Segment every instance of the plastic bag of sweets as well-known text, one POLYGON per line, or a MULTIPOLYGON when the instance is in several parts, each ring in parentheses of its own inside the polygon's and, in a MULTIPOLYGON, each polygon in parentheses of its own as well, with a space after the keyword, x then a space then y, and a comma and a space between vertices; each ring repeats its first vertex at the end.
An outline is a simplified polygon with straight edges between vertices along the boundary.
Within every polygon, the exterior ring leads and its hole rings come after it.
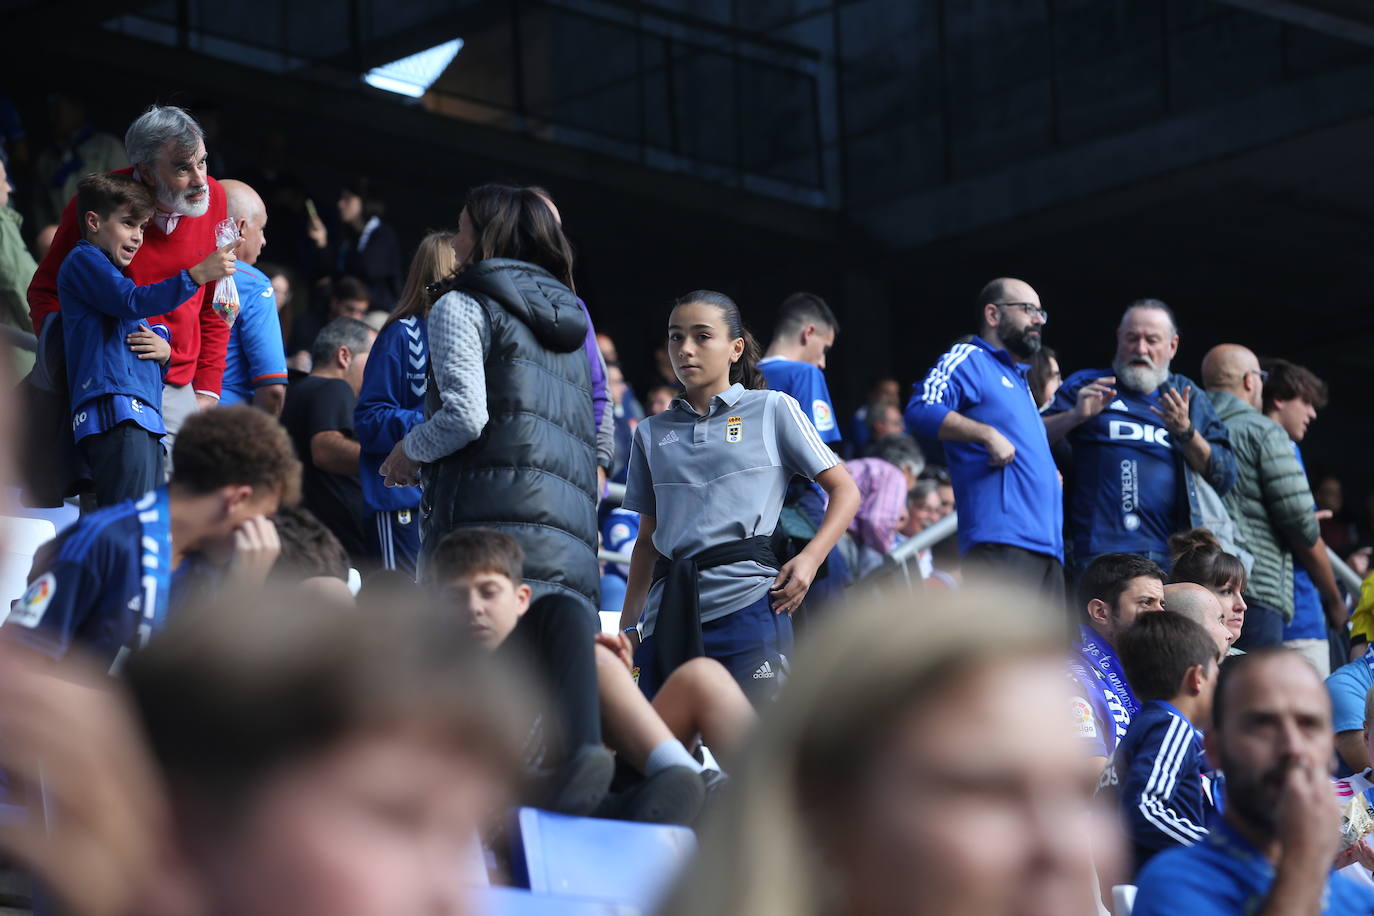
MULTIPOLYGON (((212 303, 215 310, 231 327, 240 313, 240 301, 237 287, 233 276, 218 279, 214 289, 212 303)), ((235 220, 227 218, 218 223, 216 229, 216 245, 222 247, 235 241, 240 237, 238 226, 235 220)))

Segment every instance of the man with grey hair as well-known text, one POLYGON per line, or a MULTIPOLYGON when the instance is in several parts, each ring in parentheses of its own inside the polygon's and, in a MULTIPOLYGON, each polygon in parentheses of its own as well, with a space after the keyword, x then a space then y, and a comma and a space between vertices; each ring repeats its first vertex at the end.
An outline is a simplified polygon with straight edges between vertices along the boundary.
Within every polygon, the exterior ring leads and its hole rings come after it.
MULTIPOLYGON (((156 283, 194 265, 216 248, 215 227, 227 217, 224 189, 206 173, 206 153, 202 130, 193 117, 181 108, 153 105, 130 125, 124 141, 131 167, 113 172, 132 176, 153 190, 158 207, 145 229, 143 244, 125 271, 137 285, 156 283)), ((187 416, 198 409, 215 404, 220 393, 229 327, 212 306, 213 287, 208 285, 170 313, 149 319, 149 324, 163 324, 170 332, 172 356, 164 377, 163 418, 169 433, 167 445, 187 416)), ((65 257, 79 241, 81 217, 73 200, 67 204, 52 244, 27 290, 34 331, 41 336, 57 324, 46 320, 60 309, 57 292, 57 273, 65 257)), ((59 378, 63 369, 54 367, 59 378)))
POLYGON ((1175 531, 1201 525, 1208 519, 1204 509, 1208 487, 1223 495, 1235 484, 1236 467, 1226 427, 1218 418, 1210 401, 1191 380, 1170 370, 1179 347, 1179 334, 1172 310, 1159 299, 1141 299, 1128 306, 1117 330, 1117 347, 1111 370, 1087 369, 1067 378, 1043 416, 1050 442, 1067 441, 1072 450, 1068 503, 1070 569, 1083 570, 1097 557, 1109 553, 1143 554, 1167 570, 1169 561, 1168 537, 1175 531))
POLYGON ((311 349, 313 365, 311 374, 289 386, 280 420, 290 435, 303 466, 302 503, 336 535, 350 555, 355 568, 375 568, 379 549, 373 514, 363 498, 359 476, 360 445, 354 434, 355 407, 367 359, 376 334, 367 324, 352 318, 343 317, 332 320, 319 332, 311 349))

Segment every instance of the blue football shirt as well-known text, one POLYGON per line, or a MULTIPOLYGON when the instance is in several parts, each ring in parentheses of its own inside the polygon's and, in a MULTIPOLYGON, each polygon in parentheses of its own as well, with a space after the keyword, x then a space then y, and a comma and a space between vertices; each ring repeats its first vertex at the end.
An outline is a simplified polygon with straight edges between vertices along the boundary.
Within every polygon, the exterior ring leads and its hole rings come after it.
MULTIPOLYGON (((1117 387, 1115 396, 1099 414, 1076 427, 1066 436, 1073 453, 1068 504, 1069 532, 1075 563, 1085 563, 1102 554, 1115 552, 1168 554, 1168 537, 1177 529, 1180 465, 1165 425, 1150 408, 1159 406, 1158 393, 1142 394, 1117 387)), ((1079 389, 1096 378, 1111 375, 1111 370, 1088 370, 1073 374, 1059 391, 1048 413, 1053 414, 1073 409, 1079 389)))
POLYGON ((792 396, 802 408, 825 443, 839 442, 842 438, 835 419, 835 413, 824 375, 819 368, 811 364, 778 357, 769 357, 757 364, 770 389, 784 392, 792 396))
POLYGON ((255 267, 239 262, 235 280, 239 290, 241 310, 230 332, 220 402, 222 406, 250 402, 256 389, 266 385, 287 383, 286 359, 274 291, 269 278, 255 267))
MULTIPOLYGON (((1223 819, 1214 825, 1208 836, 1196 845, 1162 852, 1144 866, 1135 880, 1138 890, 1132 913, 1137 916, 1247 916, 1261 911, 1275 879, 1275 866, 1223 819)), ((1374 913, 1374 891, 1357 885, 1340 875, 1331 874, 1320 902, 1322 916, 1369 916, 1374 913)))

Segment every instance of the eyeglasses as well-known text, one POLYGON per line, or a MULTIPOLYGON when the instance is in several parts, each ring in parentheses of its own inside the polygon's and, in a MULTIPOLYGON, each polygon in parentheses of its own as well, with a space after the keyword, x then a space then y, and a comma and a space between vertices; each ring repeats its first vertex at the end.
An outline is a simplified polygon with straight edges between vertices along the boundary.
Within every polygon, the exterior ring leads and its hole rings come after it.
POLYGON ((1271 375, 1268 371, 1261 369, 1251 369, 1245 374, 1255 374, 1259 376, 1262 384, 1266 383, 1271 375))
POLYGON ((1034 303, 1026 302, 1011 302, 1009 303, 997 303, 1000 307, 1013 308, 1018 308, 1025 312, 1030 318, 1039 317, 1042 324, 1048 323, 1048 313, 1045 309, 1034 303))

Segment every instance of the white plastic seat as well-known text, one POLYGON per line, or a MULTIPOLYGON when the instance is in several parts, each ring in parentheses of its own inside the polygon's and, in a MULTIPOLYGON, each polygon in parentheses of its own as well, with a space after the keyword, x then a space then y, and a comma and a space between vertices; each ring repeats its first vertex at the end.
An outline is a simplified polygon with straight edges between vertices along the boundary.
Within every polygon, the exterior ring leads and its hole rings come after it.
POLYGON ((1112 909, 1113 916, 1131 916, 1137 892, 1137 887, 1133 885, 1115 885, 1112 889, 1113 904, 1112 909))
POLYGON ((52 521, 43 519, 12 517, 0 517, 0 622, 8 616, 11 602, 21 597, 27 587, 27 579, 34 556, 39 548, 56 536, 56 528, 52 521))

